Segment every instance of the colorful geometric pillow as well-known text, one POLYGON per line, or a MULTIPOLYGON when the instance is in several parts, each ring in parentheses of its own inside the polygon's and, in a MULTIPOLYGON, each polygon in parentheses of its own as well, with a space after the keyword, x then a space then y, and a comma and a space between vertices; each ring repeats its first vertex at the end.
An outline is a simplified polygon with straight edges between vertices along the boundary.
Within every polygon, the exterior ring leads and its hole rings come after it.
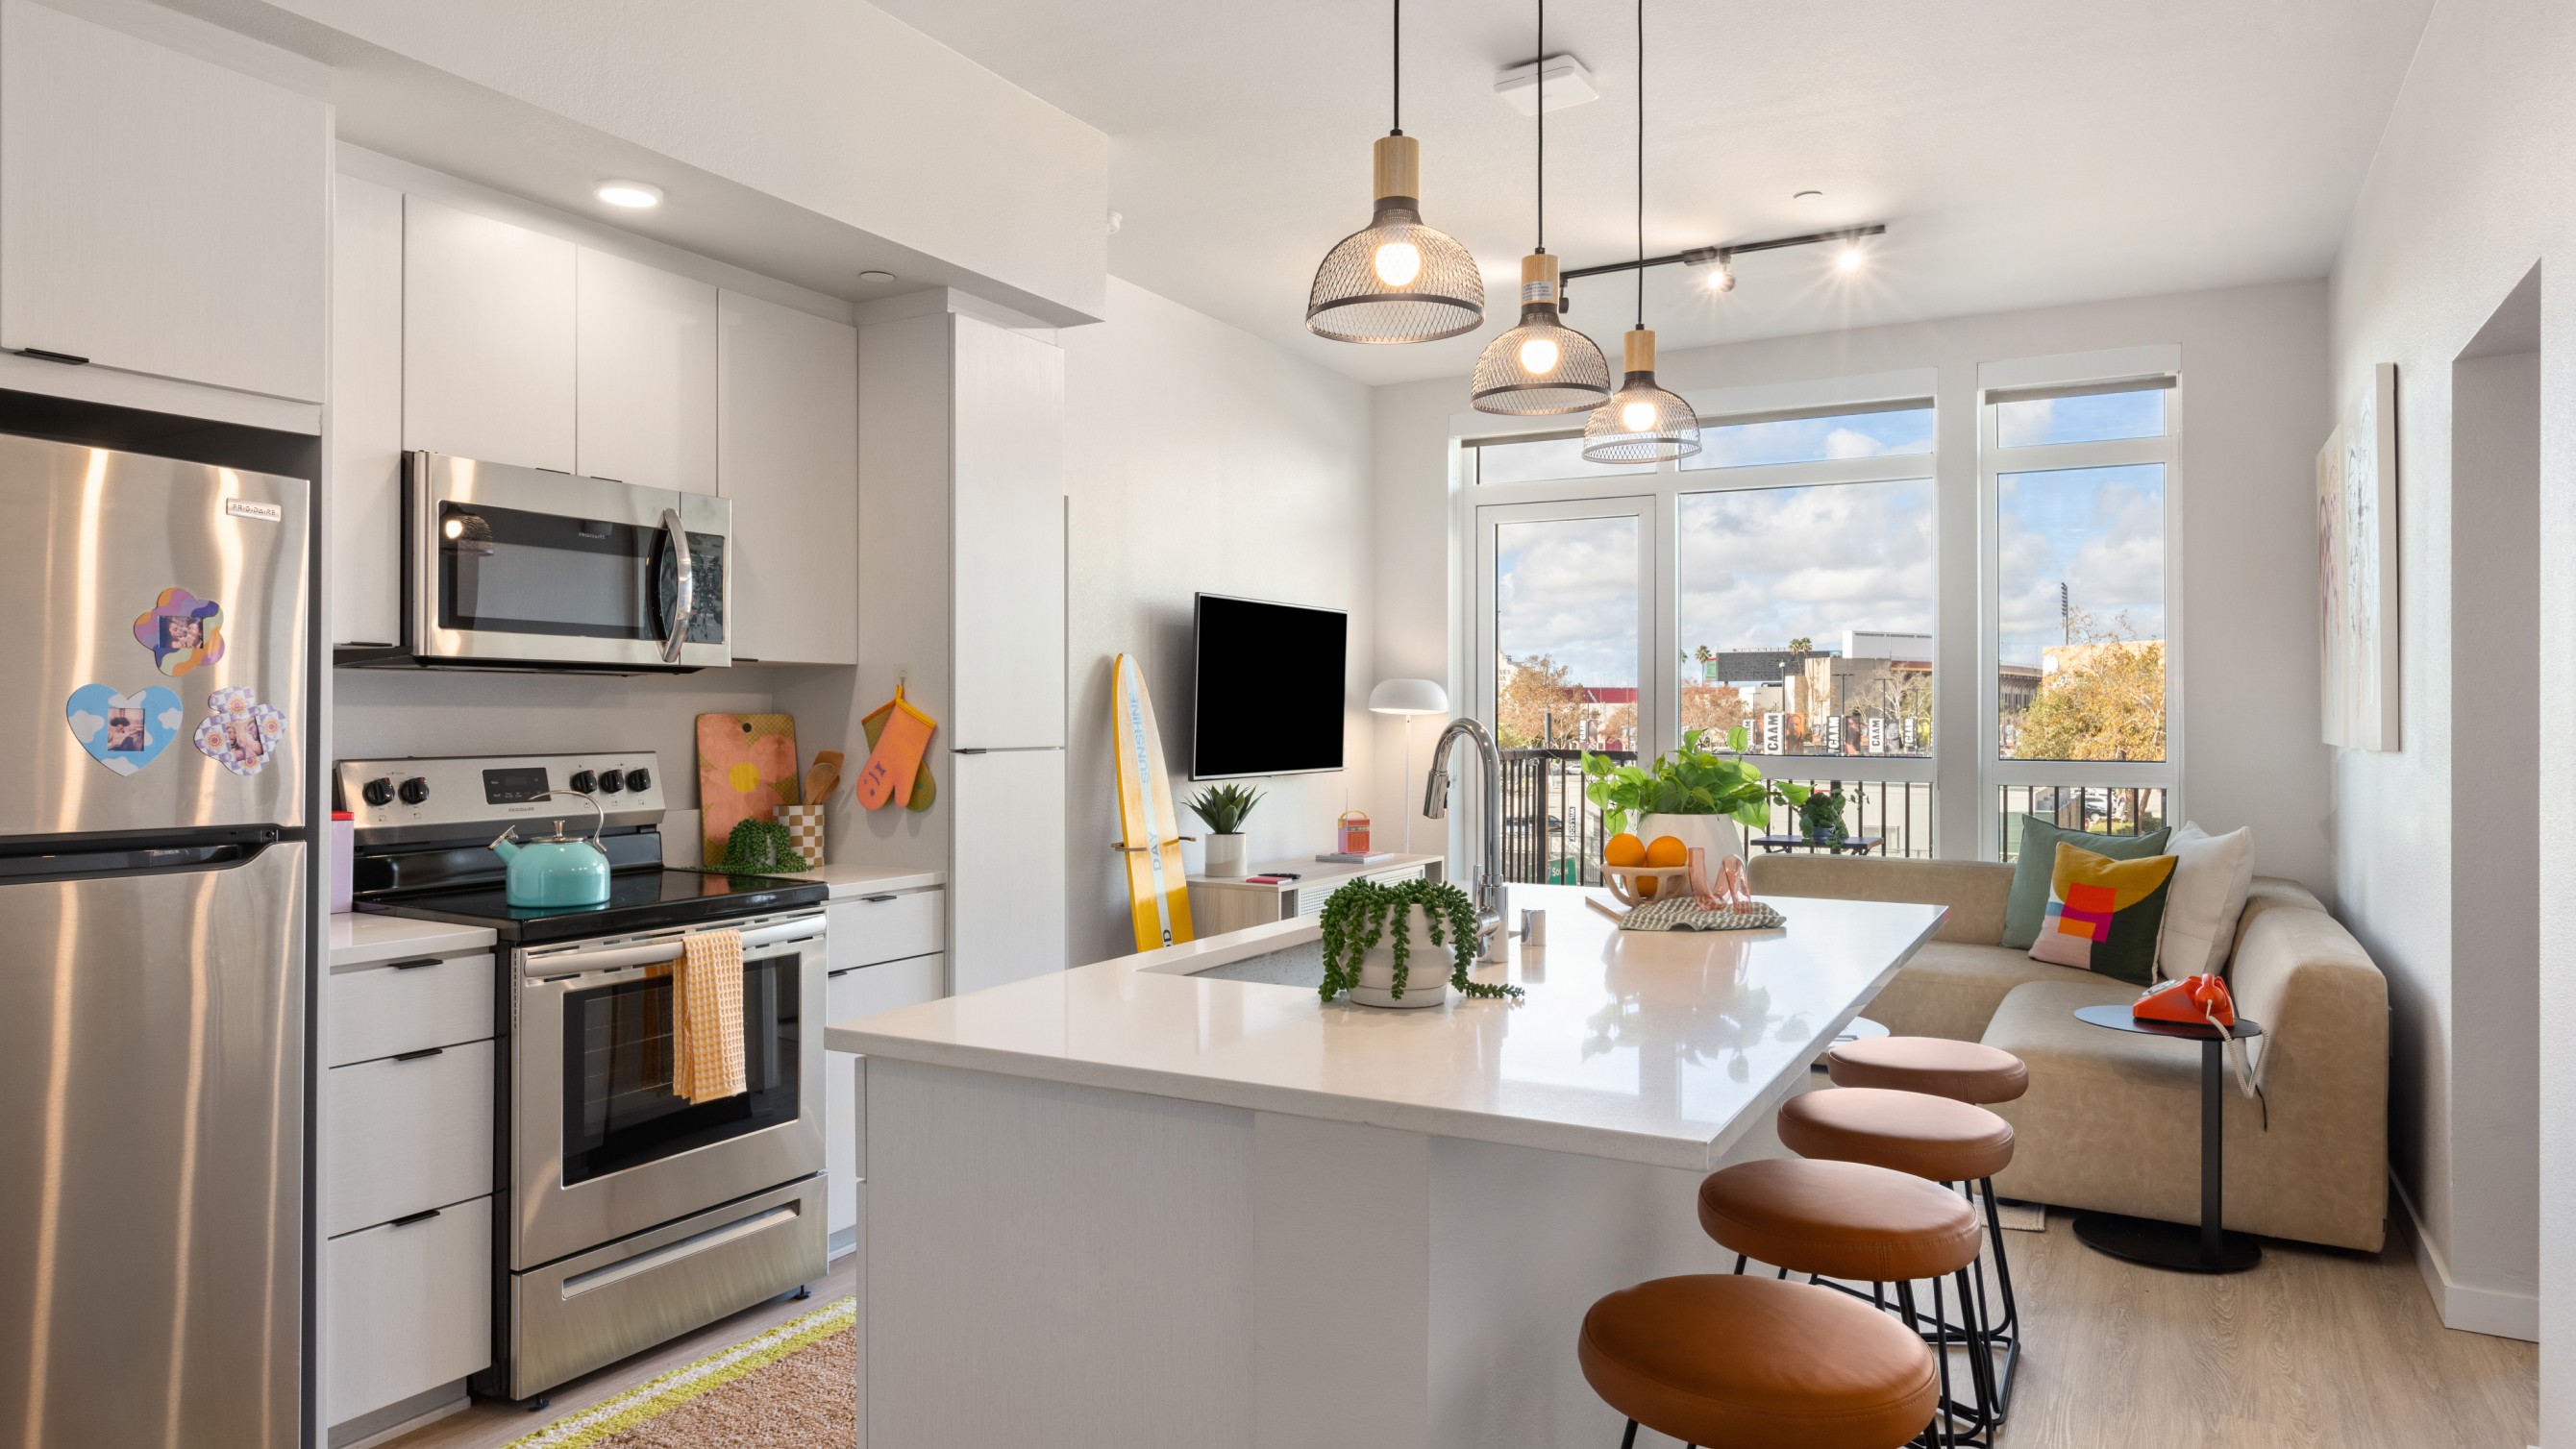
POLYGON ((2116 860, 2060 841, 2056 847, 2050 895, 2042 928, 2028 953, 2034 959, 2093 972, 2143 987, 2153 982, 2164 915, 2176 858, 2168 855, 2138 860, 2116 860))
POLYGON ((2068 829, 2043 816, 2024 814, 2018 817, 2019 841, 2016 872, 2009 892, 2001 946, 2027 951, 2038 939, 2049 893, 2057 843, 2065 842, 2116 860, 2130 860, 2165 854, 2172 831, 2167 826, 2139 835, 2103 835, 2068 829))

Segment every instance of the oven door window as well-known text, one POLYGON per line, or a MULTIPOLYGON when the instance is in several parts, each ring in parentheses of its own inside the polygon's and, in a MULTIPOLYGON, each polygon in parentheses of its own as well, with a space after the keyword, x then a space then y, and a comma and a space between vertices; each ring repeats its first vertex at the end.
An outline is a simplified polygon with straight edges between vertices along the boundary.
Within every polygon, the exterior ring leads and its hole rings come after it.
POLYGON ((797 1119, 801 1024, 797 1002, 800 956, 787 953, 746 963, 742 990, 746 1093, 696 1106, 672 1093, 671 976, 658 975, 568 994, 564 1001, 562 1184, 567 1186, 797 1119))
MULTIPOLYGON (((445 502, 439 508, 437 558, 439 626, 445 629, 657 642, 666 637, 677 572, 661 528, 483 505, 445 502)), ((725 550, 722 536, 691 532, 693 600, 687 636, 691 642, 722 642, 725 550)))

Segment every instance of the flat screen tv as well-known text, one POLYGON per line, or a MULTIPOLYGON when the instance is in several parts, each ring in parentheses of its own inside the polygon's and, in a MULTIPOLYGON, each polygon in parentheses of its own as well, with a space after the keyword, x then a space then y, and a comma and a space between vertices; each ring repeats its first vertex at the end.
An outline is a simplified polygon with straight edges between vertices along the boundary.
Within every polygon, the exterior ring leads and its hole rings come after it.
POLYGON ((1347 614, 1341 612, 1200 593, 1196 598, 1191 776, 1203 780, 1328 771, 1343 769, 1347 614))

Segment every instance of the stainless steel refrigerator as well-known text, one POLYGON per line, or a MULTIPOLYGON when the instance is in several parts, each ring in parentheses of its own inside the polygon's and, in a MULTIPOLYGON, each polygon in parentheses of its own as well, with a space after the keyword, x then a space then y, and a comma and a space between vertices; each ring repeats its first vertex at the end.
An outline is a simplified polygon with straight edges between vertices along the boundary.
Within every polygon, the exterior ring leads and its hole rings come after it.
POLYGON ((306 481, 0 435, 0 680, 11 760, 0 771, 0 1445, 96 1448, 295 1445, 299 1439, 306 1001, 308 485, 306 481))

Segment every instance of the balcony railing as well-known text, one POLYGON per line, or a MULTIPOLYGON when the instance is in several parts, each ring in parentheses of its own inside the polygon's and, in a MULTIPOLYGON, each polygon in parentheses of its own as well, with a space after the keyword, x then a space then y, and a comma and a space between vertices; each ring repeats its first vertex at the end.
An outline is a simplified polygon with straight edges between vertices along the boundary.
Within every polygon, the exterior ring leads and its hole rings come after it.
POLYGON ((2000 788, 2002 858, 2010 861, 2018 856, 2025 815, 2042 816, 2065 828, 2106 835, 2138 835, 2150 833, 2167 823, 2166 790, 2158 787, 2060 786, 2005 785, 2000 788))
MULTIPOLYGON (((1607 836, 1599 809, 1585 798, 1581 750, 1532 748, 1503 751, 1503 875, 1508 882, 1599 885, 1599 859, 1607 836)), ((1881 839, 1885 854, 1926 859, 1931 855, 1934 796, 1931 782, 1845 780, 1839 781, 1847 798, 1845 820, 1851 837, 1881 839)), ((1796 813, 1775 803, 1768 834, 1798 834, 1796 813)), ((1608 758, 1622 764, 1635 762, 1635 752, 1609 751, 1608 758)), ((1793 781, 1819 788, 1828 781, 1793 781)))

